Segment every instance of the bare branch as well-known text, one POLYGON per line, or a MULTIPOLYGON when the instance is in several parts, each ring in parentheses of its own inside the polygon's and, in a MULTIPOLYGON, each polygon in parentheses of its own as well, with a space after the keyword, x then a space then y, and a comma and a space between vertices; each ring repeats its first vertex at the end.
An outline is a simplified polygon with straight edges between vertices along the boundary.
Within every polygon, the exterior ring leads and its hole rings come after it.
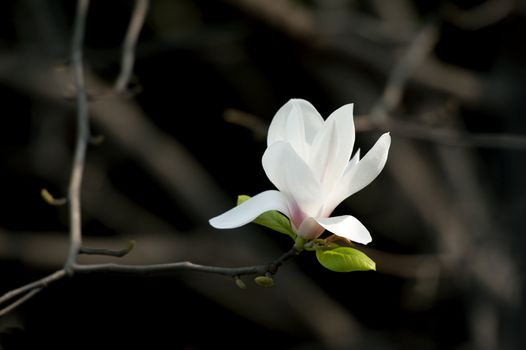
POLYGON ((119 250, 114 250, 103 248, 99 248, 81 247, 79 251, 79 254, 91 255, 99 255, 119 257, 123 257, 132 251, 135 246, 136 242, 132 240, 128 242, 128 246, 126 248, 119 250))
POLYGON ((457 129, 442 127, 438 128, 418 122, 410 122, 406 120, 400 120, 395 118, 391 118, 386 121, 377 121, 369 115, 361 115, 355 117, 356 130, 359 132, 378 130, 389 130, 394 135, 410 139, 431 142, 440 145, 459 147, 465 147, 526 150, 526 135, 506 133, 473 133, 462 131, 457 129))
POLYGON ((372 112, 373 116, 380 118, 384 113, 388 113, 398 106, 402 97, 406 85, 415 69, 426 59, 433 48, 438 39, 436 22, 431 20, 418 32, 404 54, 389 75, 388 80, 381 97, 372 112))
POLYGON ((196 264, 188 261, 162 264, 144 265, 133 265, 115 264, 111 263, 107 264, 77 265, 73 266, 75 273, 84 274, 103 272, 101 273, 111 273, 141 275, 153 275, 183 271, 183 270, 210 273, 233 277, 244 276, 242 275, 268 274, 274 275, 282 265, 286 261, 293 257, 301 253, 293 247, 284 254, 270 263, 258 265, 241 267, 221 267, 196 264))
POLYGON ((132 16, 128 28, 124 42, 122 51, 121 70, 114 87, 117 92, 120 93, 124 92, 130 80, 134 63, 135 56, 134 54, 139 35, 148 11, 149 4, 149 0, 136 0, 132 16))
POLYGON ((84 78, 82 52, 82 48, 84 37, 89 0, 78 0, 72 42, 71 52, 74 75, 77 107, 77 134, 75 151, 72 168, 68 192, 70 216, 70 247, 68 257, 64 267, 69 273, 73 272, 71 268, 75 262, 82 243, 81 220, 81 212, 80 195, 87 144, 89 140, 88 107, 87 97, 84 78))
POLYGON ((292 1, 276 1, 254 0, 224 0, 227 2, 239 7, 245 11, 255 16, 263 19, 273 26, 286 32, 293 37, 303 40, 309 40, 310 44, 317 45, 319 37, 316 31, 314 19, 311 12, 304 6, 292 1))
MULTIPOLYGON (((300 251, 293 247, 281 256, 270 263, 258 265, 242 267, 220 267, 196 264, 188 261, 162 264, 144 265, 102 264, 85 265, 75 264, 70 266, 72 272, 79 274, 102 273, 112 273, 138 275, 155 275, 165 273, 171 273, 181 271, 192 271, 216 274, 237 278, 246 275, 275 275, 284 262, 298 255, 300 251)), ((11 311, 32 297, 50 284, 72 274, 64 268, 53 273, 41 279, 5 293, 0 299, 0 305, 12 300, 22 295, 19 299, 9 304, 4 308, 0 310, 0 316, 1 316, 11 311)), ((103 255, 112 255, 110 250, 82 248, 80 251, 88 249, 94 254, 103 255)))
POLYGON ((507 149, 526 150, 526 135, 503 133, 471 133, 449 128, 433 128, 429 126, 421 125, 413 123, 390 120, 388 124, 394 135, 401 136, 412 139, 426 141, 448 146, 465 147, 491 148, 496 149, 507 149))
POLYGON ((30 299, 35 295, 44 289, 41 286, 40 288, 34 289, 29 292, 14 302, 2 309, 0 309, 0 317, 1 317, 13 310, 24 303, 30 299))
POLYGON ((229 108, 224 111, 223 117, 225 121, 234 124, 244 127, 252 132, 254 138, 260 141, 265 140, 267 133, 268 125, 256 116, 247 112, 232 108, 229 108))
POLYGON ((512 0, 489 0, 469 10, 462 10, 451 2, 447 2, 445 5, 445 15, 448 20, 452 21, 455 25, 468 30, 476 30, 493 25, 507 17, 512 13, 516 6, 515 2, 512 0))
POLYGON ((66 272, 65 269, 61 269, 39 280, 30 283, 16 289, 10 291, 6 293, 0 297, 0 305, 5 303, 26 293, 28 293, 13 303, 12 303, 0 311, 0 316, 12 310, 26 301, 36 294, 35 290, 39 291, 51 283, 59 280, 66 276, 66 272))

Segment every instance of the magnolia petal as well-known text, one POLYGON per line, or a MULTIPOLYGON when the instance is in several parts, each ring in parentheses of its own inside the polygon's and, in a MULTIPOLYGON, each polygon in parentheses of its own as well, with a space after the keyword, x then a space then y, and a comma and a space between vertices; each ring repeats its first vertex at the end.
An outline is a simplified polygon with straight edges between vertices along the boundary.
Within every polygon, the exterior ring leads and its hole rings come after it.
POLYGON ((293 143, 296 145, 297 141, 292 142, 291 139, 300 140, 308 144, 311 144, 315 136, 322 127, 324 122, 322 117, 311 103, 302 99, 291 99, 280 108, 274 117, 269 127, 267 138, 267 145, 269 146, 275 142, 282 141, 293 143))
POLYGON ((355 167, 356 169, 352 177, 350 185, 350 192, 349 196, 361 190, 373 181, 380 173, 383 169, 386 163, 391 142, 391 138, 389 133, 384 133, 375 144, 359 162, 355 167))
POLYGON ((309 164, 316 178, 322 185, 326 191, 331 191, 336 183, 342 176, 351 156, 354 143, 355 135, 353 116, 353 104, 348 104, 339 108, 331 114, 318 134, 317 134, 310 151, 309 164))
POLYGON ((356 153, 355 154, 351 159, 347 165, 345 170, 346 172, 348 168, 351 168, 355 166, 360 160, 360 149, 357 149, 356 153))
POLYGON ((282 141, 289 143, 295 151, 302 159, 306 159, 307 156, 308 158, 309 146, 306 141, 305 134, 305 129, 304 118, 301 107, 299 103, 293 103, 289 114, 286 120, 286 132, 285 136, 286 138, 282 141))
POLYGON ((300 237, 307 240, 317 239, 324 231, 326 229, 320 225, 314 218, 308 217, 302 222, 296 233, 300 237))
POLYGON ((221 229, 240 227, 252 221, 262 213, 272 210, 276 210, 282 213, 288 217, 290 216, 287 199, 283 194, 278 191, 272 190, 268 190, 257 195, 224 213, 209 220, 209 222, 213 227, 221 229))
POLYGON ((314 218, 318 223, 320 225, 327 230, 338 236, 343 237, 355 242, 363 244, 367 244, 372 241, 372 237, 367 229, 359 220, 352 216, 348 215, 333 217, 323 218, 314 218))
POLYGON ((356 155, 351 160, 347 166, 342 177, 331 194, 325 208, 325 214, 329 213, 344 200, 365 187, 375 179, 382 170, 386 162, 391 141, 390 133, 384 133, 375 144, 363 158, 359 160, 356 155))
POLYGON ((279 141, 274 143, 266 149, 262 159, 263 167, 270 181, 282 192, 299 206, 299 208, 309 216, 315 216, 319 215, 319 210, 323 204, 324 198, 319 184, 314 177, 311 170, 305 162, 299 157, 290 144, 279 141))

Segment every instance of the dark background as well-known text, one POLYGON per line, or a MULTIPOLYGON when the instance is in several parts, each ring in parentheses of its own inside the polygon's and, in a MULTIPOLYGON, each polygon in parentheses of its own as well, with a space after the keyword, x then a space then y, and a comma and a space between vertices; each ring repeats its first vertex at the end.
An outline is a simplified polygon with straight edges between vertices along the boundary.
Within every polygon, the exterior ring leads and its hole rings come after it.
MULTIPOLYGON (((229 231, 213 230, 207 220, 234 205, 237 194, 253 195, 272 187, 260 165, 267 125, 279 107, 292 97, 309 99, 325 117, 343 104, 355 102, 357 145, 364 155, 381 133, 390 130, 393 140, 386 170, 372 184, 346 201, 335 212, 355 215, 370 229, 374 241, 364 250, 377 261, 378 272, 336 274, 320 267, 312 254, 304 253, 278 271, 273 288, 263 289, 245 277, 248 290, 240 290, 230 278, 189 272, 150 277, 103 275, 75 276, 52 285, 0 321, 0 349, 43 348, 124 348, 133 346, 179 349, 239 348, 316 349, 524 349, 526 319, 522 303, 526 241, 524 236, 526 144, 525 44, 526 8, 523 1, 312 0, 308 1, 225 0, 221 1, 153 0, 138 45, 134 75, 127 94, 117 95, 110 90, 120 68, 120 50, 134 2, 95 0, 89 8, 84 56, 88 85, 92 134, 105 139, 89 148, 83 190, 83 231, 86 245, 118 249, 134 238, 138 247, 119 263, 146 264, 185 260, 221 266, 241 266, 268 262, 290 248, 286 237, 252 225, 229 231)), ((68 250, 68 208, 49 206, 39 195, 43 187, 58 197, 66 194, 75 135, 75 108, 69 54, 75 1, 1 1, 0 12, 0 294, 61 268, 68 250)), ((80 258, 84 263, 116 260, 100 257, 80 258)))

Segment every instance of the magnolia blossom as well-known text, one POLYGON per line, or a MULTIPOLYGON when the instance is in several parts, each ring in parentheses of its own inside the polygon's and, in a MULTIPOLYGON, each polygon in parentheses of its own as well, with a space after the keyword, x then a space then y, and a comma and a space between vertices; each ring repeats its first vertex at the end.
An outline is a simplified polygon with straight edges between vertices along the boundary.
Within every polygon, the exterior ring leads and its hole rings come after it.
POLYGON ((334 111, 325 121, 311 103, 301 99, 292 99, 278 110, 271 123, 268 131, 267 148, 262 157, 262 164, 267 176, 279 191, 273 190, 264 191, 238 206, 210 220, 210 224, 217 228, 234 228, 247 224, 266 211, 275 210, 289 217, 292 228, 298 236, 308 240, 317 239, 326 229, 334 234, 362 244, 368 244, 372 239, 370 233, 358 219, 349 215, 330 217, 332 211, 343 201, 372 182, 382 170, 386 162, 390 145, 390 133, 383 134, 365 156, 360 159, 359 149, 351 159, 355 138, 355 131, 353 117, 353 104, 347 104, 334 111))

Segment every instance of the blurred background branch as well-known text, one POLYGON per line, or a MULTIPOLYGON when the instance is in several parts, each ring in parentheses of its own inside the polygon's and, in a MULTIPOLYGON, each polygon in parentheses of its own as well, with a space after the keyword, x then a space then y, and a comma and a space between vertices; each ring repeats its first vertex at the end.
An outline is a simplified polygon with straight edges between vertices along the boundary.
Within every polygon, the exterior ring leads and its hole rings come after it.
POLYGON ((135 56, 135 51, 139 35, 149 8, 149 0, 136 0, 123 45, 121 67, 119 75, 115 83, 115 90, 121 94, 125 90, 129 83, 132 75, 135 56))

